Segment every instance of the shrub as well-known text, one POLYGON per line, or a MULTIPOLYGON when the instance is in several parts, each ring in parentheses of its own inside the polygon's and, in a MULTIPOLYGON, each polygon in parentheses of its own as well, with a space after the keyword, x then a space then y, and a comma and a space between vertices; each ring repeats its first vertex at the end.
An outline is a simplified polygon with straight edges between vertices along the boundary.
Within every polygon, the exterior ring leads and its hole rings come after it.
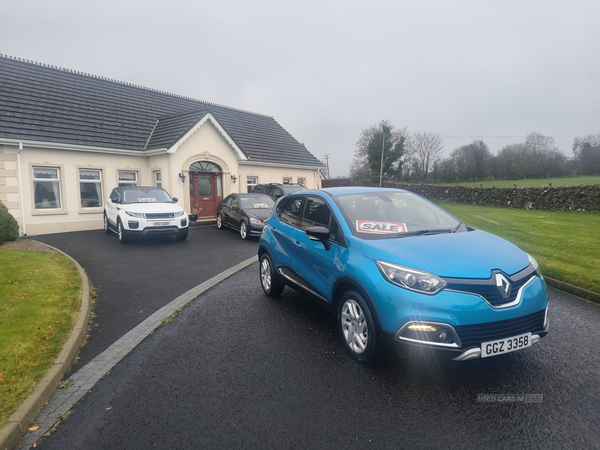
POLYGON ((19 227, 15 219, 2 202, 0 200, 0 244, 6 241, 13 241, 17 239, 19 235, 19 227))

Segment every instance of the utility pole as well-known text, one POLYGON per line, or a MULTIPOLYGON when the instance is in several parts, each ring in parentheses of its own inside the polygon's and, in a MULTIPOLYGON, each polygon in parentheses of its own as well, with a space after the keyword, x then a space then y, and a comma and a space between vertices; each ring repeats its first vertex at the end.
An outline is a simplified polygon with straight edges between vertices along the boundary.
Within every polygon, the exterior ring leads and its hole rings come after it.
POLYGON ((385 136, 386 135, 382 127, 382 152, 381 157, 380 176, 380 188, 382 185, 382 174, 383 168, 384 154, 385 136))
POLYGON ((329 165, 329 160, 330 156, 327 154, 325 154, 326 164, 327 172, 327 176, 328 180, 330 178, 329 165))

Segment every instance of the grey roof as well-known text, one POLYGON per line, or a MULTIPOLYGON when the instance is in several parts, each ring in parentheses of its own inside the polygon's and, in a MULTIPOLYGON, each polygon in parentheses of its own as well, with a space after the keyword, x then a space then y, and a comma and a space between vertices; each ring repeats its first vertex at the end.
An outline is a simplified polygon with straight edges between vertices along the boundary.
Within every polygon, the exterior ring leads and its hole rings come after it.
POLYGON ((212 114, 240 149, 251 161, 313 166, 321 167, 322 163, 270 116, 244 111, 95 76, 0 55, 0 138, 70 144, 107 148, 143 151, 147 149, 169 148, 208 113, 212 114))

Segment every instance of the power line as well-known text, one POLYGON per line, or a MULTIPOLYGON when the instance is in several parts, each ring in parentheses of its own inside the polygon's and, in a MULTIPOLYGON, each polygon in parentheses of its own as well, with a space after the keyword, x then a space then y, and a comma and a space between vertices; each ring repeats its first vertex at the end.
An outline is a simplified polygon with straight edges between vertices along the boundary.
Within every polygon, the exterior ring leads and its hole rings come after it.
MULTIPOLYGON (((479 138, 526 138, 528 135, 479 135, 476 134, 472 135, 450 136, 440 136, 443 138, 462 138, 466 139, 479 138)), ((554 135, 552 136, 548 136, 546 137, 558 138, 573 137, 577 137, 581 135, 554 135)))

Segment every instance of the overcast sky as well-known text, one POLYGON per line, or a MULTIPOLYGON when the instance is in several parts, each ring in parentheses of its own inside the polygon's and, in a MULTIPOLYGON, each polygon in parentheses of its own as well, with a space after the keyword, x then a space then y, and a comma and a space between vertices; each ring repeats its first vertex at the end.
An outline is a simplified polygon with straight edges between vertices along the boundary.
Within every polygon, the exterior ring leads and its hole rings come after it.
POLYGON ((446 153, 479 137, 486 141, 494 153, 508 143, 521 142, 529 131, 537 131, 554 137, 561 150, 570 157, 573 137, 600 132, 600 0, 540 1, 507 0, 501 1, 323 1, 206 0, 132 1, 0 0, 0 53, 90 73, 272 116, 319 159, 329 153, 332 176, 347 175, 361 129, 385 119, 410 131, 437 131, 444 137, 446 153))

